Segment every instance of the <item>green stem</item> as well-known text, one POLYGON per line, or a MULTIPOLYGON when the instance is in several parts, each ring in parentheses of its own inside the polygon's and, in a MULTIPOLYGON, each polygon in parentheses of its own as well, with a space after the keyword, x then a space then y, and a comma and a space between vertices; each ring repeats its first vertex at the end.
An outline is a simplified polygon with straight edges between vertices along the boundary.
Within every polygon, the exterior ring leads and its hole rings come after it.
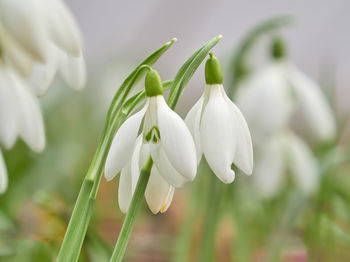
POLYGON ((139 179, 129 208, 120 232, 117 242, 110 260, 110 262, 119 262, 123 259, 127 246, 129 240, 135 223, 137 213, 142 203, 142 201, 150 175, 151 167, 152 169, 153 162, 151 157, 149 157, 148 161, 141 171, 139 179))
POLYGON ((295 225, 296 221, 301 213, 306 204, 307 200, 304 194, 295 191, 290 195, 287 205, 286 203, 286 208, 282 217, 280 223, 276 228, 277 234, 275 234, 271 241, 269 249, 267 261, 280 261, 280 253, 284 245, 288 235, 295 225))
POLYGON ((220 207, 219 203, 220 201, 220 196, 218 196, 222 193, 218 190, 218 182, 214 173, 210 172, 209 178, 210 180, 210 187, 208 191, 206 214, 205 213, 204 230, 203 235, 201 241, 199 261, 204 262, 209 262, 214 261, 214 250, 216 235, 217 224, 219 219, 220 207))

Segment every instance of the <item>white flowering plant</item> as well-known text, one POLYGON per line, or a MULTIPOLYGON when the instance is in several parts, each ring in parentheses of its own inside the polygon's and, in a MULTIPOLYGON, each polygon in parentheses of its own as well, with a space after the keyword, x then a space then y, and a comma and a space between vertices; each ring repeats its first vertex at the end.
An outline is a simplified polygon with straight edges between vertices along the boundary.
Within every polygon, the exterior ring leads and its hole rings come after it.
POLYGON ((119 261, 157 259, 159 255, 152 257, 154 250, 165 250, 160 259, 176 261, 279 261, 295 255, 313 261, 347 261, 348 229, 350 197, 348 193, 349 150, 346 141, 346 127, 321 87, 292 63, 288 55, 287 42, 277 30, 291 23, 290 17, 277 17, 263 22, 248 33, 234 53, 227 67, 211 51, 223 37, 216 36, 194 52, 183 64, 172 79, 164 81, 156 69, 158 60, 170 61, 164 56, 177 39, 170 40, 139 63, 119 86, 113 86, 114 96, 110 103, 100 141, 97 145, 101 117, 96 113, 101 102, 91 88, 85 91, 85 96, 47 91, 58 72, 67 84, 80 91, 85 85, 86 77, 82 36, 72 14, 61 0, 0 0, 0 203, 0 261, 119 261), (188 99, 183 93, 193 87, 192 77, 199 70, 200 82, 200 97, 182 117, 177 103, 188 99), (269 39, 268 62, 258 70, 253 66, 255 59, 251 52, 262 36, 269 39), (134 228, 136 237, 145 224, 153 238, 132 239, 127 249, 134 228), (42 152, 46 146, 46 153, 38 155, 29 152, 42 152), (140 240, 146 248, 140 249, 140 240), (56 119, 67 119, 64 123, 56 119), (21 239, 29 235, 31 239, 21 239))

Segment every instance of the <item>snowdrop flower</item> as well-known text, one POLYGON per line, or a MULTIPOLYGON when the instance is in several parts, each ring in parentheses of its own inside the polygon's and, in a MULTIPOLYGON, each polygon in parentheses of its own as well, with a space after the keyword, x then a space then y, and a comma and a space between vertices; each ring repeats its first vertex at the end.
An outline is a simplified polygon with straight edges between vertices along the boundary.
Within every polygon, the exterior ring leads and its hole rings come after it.
MULTIPOLYGON (((4 65, 2 61, 0 61, 0 144, 9 150, 14 144, 18 136, 22 138, 34 151, 41 152, 45 146, 45 136, 43 119, 38 99, 32 92, 26 82, 22 80, 18 74, 9 67, 4 65)), ((0 193, 6 192, 7 187, 7 173, 5 164, 1 156, 0 159, 0 193)))
POLYGON ((193 136, 196 146, 198 163, 203 153, 209 165, 218 178, 225 183, 232 183, 235 177, 235 173, 231 168, 232 162, 247 175, 252 174, 253 164, 253 153, 250 132, 246 122, 242 114, 236 105, 228 98, 222 85, 222 70, 219 60, 210 53, 210 57, 207 61, 205 67, 205 76, 207 85, 202 96, 189 112, 185 120, 193 136))
POLYGON ((57 71, 60 71, 67 83, 78 89, 82 88, 85 83, 85 65, 82 53, 82 43, 79 30, 69 10, 61 0, 30 0, 26 1, 16 0, 0 0, 0 46, 5 64, 9 65, 31 83, 29 84, 36 94, 41 95, 45 92, 51 83, 57 71))
POLYGON ((45 143, 44 125, 39 103, 37 98, 31 91, 24 81, 12 70, 0 63, 0 121, 1 125, 0 132, 0 141, 3 146, 8 149, 12 147, 16 140, 17 136, 20 136, 34 151, 39 152, 43 150, 45 143))
POLYGON ((318 163, 310 148, 302 139, 295 135, 291 128, 292 117, 298 112, 302 113, 305 124, 312 132, 314 137, 319 140, 328 140, 334 138, 336 130, 335 121, 329 105, 320 88, 309 78, 294 67, 289 61, 284 58, 284 47, 278 38, 273 44, 272 48, 274 60, 269 66, 255 73, 242 82, 236 94, 236 100, 246 118, 253 133, 253 139, 256 152, 255 174, 253 180, 261 194, 266 197, 272 197, 280 191, 286 178, 286 174, 290 174, 298 187, 306 194, 314 192, 318 184, 318 163))
POLYGON ((140 170, 145 163, 149 154, 150 154, 154 163, 146 190, 145 196, 152 213, 165 212, 171 203, 175 188, 183 186, 186 182, 191 181, 195 178, 197 166, 196 153, 195 146, 190 133, 182 119, 174 112, 169 108, 164 99, 162 83, 158 74, 155 70, 151 69, 146 75, 145 84, 147 98, 145 106, 138 112, 126 120, 117 132, 112 143, 106 162, 105 169, 105 178, 109 181, 115 177, 119 172, 121 173, 119 187, 119 204, 122 212, 126 212, 128 208, 139 177, 140 170), (138 136, 140 128, 142 130, 141 135, 138 136))
MULTIPOLYGON (((26 1, 14 0, 0 0, 0 144, 7 149, 11 148, 16 141, 17 137, 21 137, 34 151, 39 152, 45 148, 45 136, 43 120, 37 95, 42 94, 50 85, 58 69, 69 83, 77 88, 83 87, 85 80, 85 66, 82 53, 82 45, 79 31, 72 16, 64 3, 59 0, 30 0, 26 1)), ((0 194, 6 190, 8 178, 5 164, 1 154, 0 159, 0 194)))
POLYGON ((265 197, 271 197, 279 193, 286 181, 285 173, 289 174, 296 185, 304 194, 311 194, 317 188, 318 182, 318 164, 316 159, 306 143, 290 131, 283 131, 273 136, 271 136, 262 141, 260 146, 256 148, 256 161, 254 171, 254 176, 253 180, 258 191, 265 197))
POLYGON ((319 86, 313 82, 310 78, 301 72, 287 60, 283 58, 283 53, 275 51, 274 53, 275 59, 270 65, 255 73, 242 82, 237 92, 236 99, 237 104, 245 115, 251 130, 254 130, 253 140, 259 141, 269 134, 288 126, 294 113, 301 111, 305 124, 317 139, 322 140, 328 140, 334 137, 336 130, 335 120, 330 107, 319 86))

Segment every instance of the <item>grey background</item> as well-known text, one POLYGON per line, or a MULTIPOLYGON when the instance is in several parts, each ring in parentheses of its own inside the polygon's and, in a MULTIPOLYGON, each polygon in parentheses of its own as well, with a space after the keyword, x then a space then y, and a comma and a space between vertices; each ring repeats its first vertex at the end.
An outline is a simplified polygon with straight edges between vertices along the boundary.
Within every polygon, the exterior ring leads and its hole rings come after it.
MULTIPOLYGON (((203 43, 212 37, 222 33, 223 38, 213 51, 224 60, 248 30, 258 22, 275 15, 288 14, 293 15, 296 19, 295 24, 282 31, 289 42, 290 58, 298 67, 317 81, 321 80, 325 70, 330 70, 334 72, 334 77, 337 85, 338 101, 343 109, 350 109, 348 101, 349 95, 350 42, 349 21, 350 1, 344 0, 327 1, 313 0, 283 1, 279 0, 259 1, 231 1, 227 0, 215 1, 186 0, 170 1, 161 0, 127 1, 105 0, 65 0, 74 14, 83 34, 85 42, 85 49, 90 77, 105 71, 106 66, 112 63, 132 65, 156 48, 173 37, 177 37, 179 41, 161 60, 157 66, 164 78, 169 78, 175 74, 177 69, 190 54, 203 43)), ((197 75, 193 81, 193 101, 200 93, 199 84, 202 78, 197 75)), ((122 74, 116 68, 116 74, 122 74)))

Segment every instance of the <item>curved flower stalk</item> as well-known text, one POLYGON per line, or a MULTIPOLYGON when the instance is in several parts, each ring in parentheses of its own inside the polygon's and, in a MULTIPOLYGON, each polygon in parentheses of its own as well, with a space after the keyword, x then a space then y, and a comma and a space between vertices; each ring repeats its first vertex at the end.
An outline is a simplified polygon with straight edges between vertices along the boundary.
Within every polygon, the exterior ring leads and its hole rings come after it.
POLYGON ((320 88, 308 77, 293 66, 289 61, 284 58, 284 47, 278 38, 273 44, 272 48, 274 60, 270 65, 255 73, 242 82, 236 94, 236 101, 242 110, 253 132, 253 139, 256 150, 256 167, 254 179, 259 190, 264 195, 268 197, 275 195, 282 186, 286 167, 300 189, 307 194, 312 192, 317 188, 318 180, 318 164, 311 150, 303 140, 295 135, 291 128, 292 118, 297 112, 302 114, 305 124, 312 133, 314 138, 319 141, 326 141, 334 138, 336 131, 336 124, 330 107, 320 88))
MULTIPOLYGON (((78 88, 84 87, 85 79, 85 65, 83 60, 81 39, 79 31, 73 18, 66 6, 59 0, 31 0, 27 1, 13 0, 1 0, 0 5, 0 133, 0 142, 6 149, 10 149, 16 141, 17 137, 21 137, 30 147, 34 152, 41 152, 45 146, 45 136, 43 119, 37 96, 47 90, 52 81, 57 70, 61 71, 66 81, 78 88)), ((7 189, 7 171, 2 159, 2 164, 0 178, 0 194, 7 189)))
POLYGON ((153 213, 165 212, 170 205, 175 188, 183 186, 186 182, 191 181, 195 178, 197 166, 196 151, 192 137, 186 125, 180 117, 168 107, 164 99, 162 83, 158 74, 155 70, 150 68, 146 76, 145 83, 147 98, 145 106, 139 111, 125 121, 116 134, 114 138, 108 155, 106 160, 105 171, 105 178, 109 181, 121 172, 119 188, 119 204, 122 211, 126 213, 128 209, 132 196, 139 178, 141 168, 146 162, 149 152, 154 163, 146 190, 145 195, 148 205, 153 213), (140 129, 142 130, 141 135, 137 137, 140 129))
POLYGON ((69 10, 61 0, 31 0, 27 1, 15 0, 2 0, 0 3, 0 43, 3 59, 6 65, 8 65, 20 74, 25 80, 29 81, 31 87, 37 95, 43 94, 50 85, 57 71, 60 71, 67 83, 78 89, 82 88, 85 83, 85 65, 82 53, 82 42, 80 33, 75 21, 69 10))
POLYGON ((236 105, 228 98, 222 85, 222 70, 219 60, 210 53, 210 58, 206 61, 205 71, 206 81, 207 85, 202 96, 189 112, 185 120, 193 136, 196 146, 198 163, 203 153, 210 167, 219 179, 225 183, 232 183, 235 177, 235 173, 231 168, 232 162, 245 173, 251 175, 253 168, 253 152, 250 132, 247 124, 242 114, 236 105))

